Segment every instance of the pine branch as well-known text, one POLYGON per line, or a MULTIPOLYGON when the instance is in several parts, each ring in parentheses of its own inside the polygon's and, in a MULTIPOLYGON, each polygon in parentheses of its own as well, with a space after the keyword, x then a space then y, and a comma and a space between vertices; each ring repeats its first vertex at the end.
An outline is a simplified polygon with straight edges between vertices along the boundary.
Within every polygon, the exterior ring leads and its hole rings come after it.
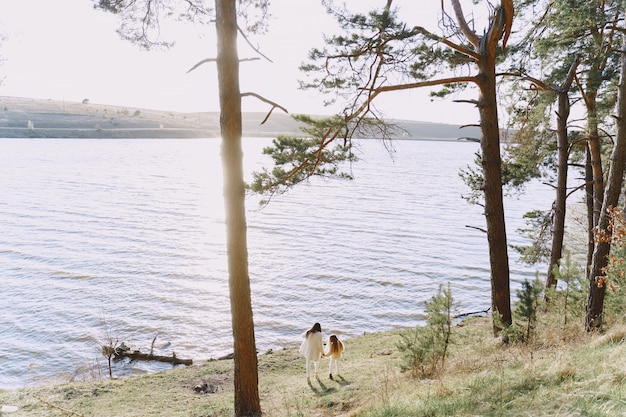
POLYGON ((261 123, 261 125, 265 123, 269 118, 273 110, 277 108, 288 114, 289 113, 287 109, 280 105, 256 93, 250 92, 243 92, 245 93, 241 93, 241 97, 251 96, 255 97, 264 102, 271 105, 272 107, 269 111, 268 113, 261 123))
POLYGON ((480 44, 480 38, 476 34, 469 26, 466 20, 461 6, 458 0, 452 0, 451 2, 455 13, 456 19, 460 29, 463 34, 474 47, 478 51, 480 44))

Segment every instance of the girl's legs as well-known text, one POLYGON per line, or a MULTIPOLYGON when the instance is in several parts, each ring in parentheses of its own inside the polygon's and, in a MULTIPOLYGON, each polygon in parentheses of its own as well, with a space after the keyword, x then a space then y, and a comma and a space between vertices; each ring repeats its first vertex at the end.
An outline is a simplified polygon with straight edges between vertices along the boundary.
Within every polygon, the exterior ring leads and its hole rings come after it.
POLYGON ((335 368, 335 375, 338 375, 338 359, 336 359, 331 356, 329 363, 329 378, 332 379, 333 379, 332 368, 334 362, 335 368))

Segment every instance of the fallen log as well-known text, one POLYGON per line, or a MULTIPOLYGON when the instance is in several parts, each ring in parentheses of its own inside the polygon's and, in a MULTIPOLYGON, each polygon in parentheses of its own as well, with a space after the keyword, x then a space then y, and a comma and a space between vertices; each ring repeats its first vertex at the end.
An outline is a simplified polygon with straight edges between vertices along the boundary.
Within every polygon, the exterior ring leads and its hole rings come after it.
POLYGON ((172 356, 167 356, 155 355, 147 353, 143 353, 139 351, 134 351, 130 352, 124 352, 120 355, 116 355, 116 358, 129 358, 133 360, 137 360, 156 361, 172 363, 173 365, 183 364, 188 366, 193 364, 193 359, 179 359, 173 352, 172 356))
POLYGON ((128 358, 133 360, 157 361, 171 363, 174 365, 182 364, 188 366, 192 365, 193 361, 192 359, 181 359, 176 356, 175 352, 170 356, 155 355, 151 353, 143 353, 137 350, 131 351, 124 343, 121 346, 115 349, 114 355, 115 359, 119 359, 128 358))
POLYGON ((487 314, 491 308, 492 307, 490 307, 485 310, 479 311, 470 312, 466 313, 458 314, 453 317, 455 319, 463 318, 464 317, 468 317, 474 315, 487 314))

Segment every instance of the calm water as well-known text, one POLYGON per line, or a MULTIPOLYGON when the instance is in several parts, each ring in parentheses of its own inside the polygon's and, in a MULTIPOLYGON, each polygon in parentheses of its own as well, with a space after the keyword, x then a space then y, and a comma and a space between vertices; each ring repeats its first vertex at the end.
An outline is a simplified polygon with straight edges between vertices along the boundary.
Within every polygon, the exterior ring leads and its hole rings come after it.
MULTIPOLYGON (((132 346, 148 348, 157 332, 156 353, 200 360, 217 357, 232 351, 221 188, 222 178, 218 140, 0 140, 0 388, 40 383, 49 377, 82 377, 77 369, 83 365, 90 373, 101 358, 98 344, 108 333, 132 346)), ((312 181, 274 199, 268 207, 258 210, 258 196, 247 200, 249 258, 258 350, 297 345, 302 332, 319 320, 326 335, 333 331, 347 338, 367 332, 412 326, 423 320, 423 303, 435 293, 440 283, 450 282, 460 313, 485 309, 491 304, 486 235, 468 226, 485 227, 480 208, 470 206, 460 197, 466 190, 457 172, 473 160, 478 144, 451 142, 396 142, 392 158, 380 141, 360 141, 361 161, 352 167, 355 181, 312 181)), ((521 215, 532 208, 548 208, 553 194, 546 186, 531 186, 524 197, 507 199, 509 243, 522 243, 515 230, 522 225, 521 215)), ((259 152, 269 139, 245 139, 246 174, 271 162, 259 152)), ((513 290, 524 278, 534 279, 535 270, 519 264, 511 251, 513 290)), ((155 370, 164 365, 138 363, 117 365, 117 374, 155 370)))

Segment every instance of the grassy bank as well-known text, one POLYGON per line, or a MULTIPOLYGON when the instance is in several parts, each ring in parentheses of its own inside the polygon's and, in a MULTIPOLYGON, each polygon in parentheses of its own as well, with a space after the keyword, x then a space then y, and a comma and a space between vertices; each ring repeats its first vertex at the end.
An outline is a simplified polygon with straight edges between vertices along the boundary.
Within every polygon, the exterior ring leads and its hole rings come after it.
MULTIPOLYGON (((474 318, 456 326, 453 333, 454 343, 442 374, 431 380, 415 379, 399 371, 398 331, 371 334, 345 341, 346 351, 340 367, 340 377, 330 380, 327 374, 327 360, 322 360, 320 378, 308 385, 304 375, 304 361, 295 347, 259 355, 259 383, 263 409, 266 416, 364 416, 368 417, 413 416, 609 416, 626 415, 626 347, 623 342, 624 328, 615 328, 604 335, 589 335, 576 326, 543 332, 532 345, 504 346, 492 337, 490 318, 474 318)), ((0 391, 0 405, 18 407, 16 412, 4 412, 2 416, 232 416, 232 360, 210 362, 153 374, 122 379, 74 383, 0 391), (196 393, 194 386, 205 384, 205 393, 196 393)))

